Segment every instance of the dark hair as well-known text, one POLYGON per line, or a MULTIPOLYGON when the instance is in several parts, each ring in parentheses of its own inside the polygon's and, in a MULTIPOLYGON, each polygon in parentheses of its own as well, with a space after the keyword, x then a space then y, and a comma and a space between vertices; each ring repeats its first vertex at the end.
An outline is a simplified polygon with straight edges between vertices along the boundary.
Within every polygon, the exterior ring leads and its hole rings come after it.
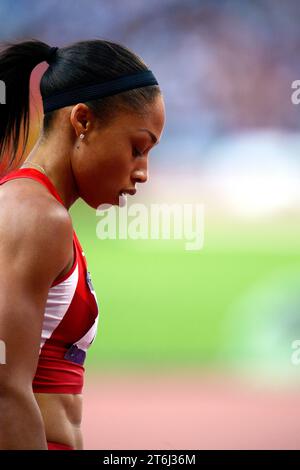
MULTIPOLYGON (((43 98, 65 90, 96 81, 100 83, 148 69, 147 65, 135 54, 123 45, 105 40, 98 39, 77 42, 65 47, 59 48, 51 59, 51 63, 41 78, 40 89, 43 98)), ((50 46, 43 42, 35 40, 31 40, 18 43, 6 44, 5 49, 0 52, 0 79, 5 83, 6 93, 6 105, 0 105, 0 163, 2 161, 6 152, 11 156, 8 162, 9 168, 16 159, 19 147, 21 135, 23 139, 20 160, 23 155, 27 144, 29 133, 29 91, 30 75, 35 66, 49 58, 50 46)), ((158 85, 153 85, 123 92, 116 95, 86 102, 89 107, 107 124, 116 112, 123 108, 132 109, 139 111, 153 101, 160 92, 158 85)), ((43 124, 45 136, 50 130, 56 110, 45 114, 43 124)))

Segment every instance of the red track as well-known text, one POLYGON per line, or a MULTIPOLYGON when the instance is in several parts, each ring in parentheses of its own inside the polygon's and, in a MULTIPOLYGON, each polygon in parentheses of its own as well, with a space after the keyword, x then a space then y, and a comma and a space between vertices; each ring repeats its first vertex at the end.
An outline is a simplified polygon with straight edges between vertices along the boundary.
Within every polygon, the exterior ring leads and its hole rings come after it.
POLYGON ((86 380, 85 393, 83 430, 86 449, 238 449, 300 449, 300 419, 299 390, 280 390, 256 388, 232 379, 216 376, 204 376, 198 371, 193 374, 189 373, 165 376, 155 373, 151 375, 123 374, 119 376, 104 374, 86 380))

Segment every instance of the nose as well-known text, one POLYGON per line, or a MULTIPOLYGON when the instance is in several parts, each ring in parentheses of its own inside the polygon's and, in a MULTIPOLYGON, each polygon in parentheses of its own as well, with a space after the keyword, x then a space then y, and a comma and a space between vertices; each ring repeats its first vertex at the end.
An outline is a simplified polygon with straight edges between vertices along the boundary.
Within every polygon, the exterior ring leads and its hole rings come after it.
POLYGON ((133 174, 133 179, 135 183, 143 183, 147 182, 148 178, 148 173, 147 169, 142 169, 144 170, 135 170, 133 174))

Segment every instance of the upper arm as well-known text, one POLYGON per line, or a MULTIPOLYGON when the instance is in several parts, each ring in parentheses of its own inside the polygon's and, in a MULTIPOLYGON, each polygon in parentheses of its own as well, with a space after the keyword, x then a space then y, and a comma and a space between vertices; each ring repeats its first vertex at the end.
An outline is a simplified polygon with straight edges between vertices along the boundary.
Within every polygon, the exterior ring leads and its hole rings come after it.
POLYGON ((6 364, 0 365, 0 384, 9 384, 25 386, 30 386, 36 370, 39 353, 41 332, 45 307, 49 289, 53 281, 66 265, 73 250, 72 239, 73 232, 71 220, 66 210, 55 205, 47 205, 46 201, 40 201, 34 204, 24 201, 10 208, 8 204, 0 208, 0 340, 4 341, 6 349, 6 364))

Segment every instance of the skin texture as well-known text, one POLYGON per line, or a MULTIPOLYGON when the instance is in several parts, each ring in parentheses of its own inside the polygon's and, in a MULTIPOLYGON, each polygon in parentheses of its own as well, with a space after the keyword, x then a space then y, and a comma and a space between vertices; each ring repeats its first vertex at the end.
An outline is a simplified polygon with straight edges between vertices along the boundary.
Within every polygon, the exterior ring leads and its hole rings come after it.
POLYGON ((7 363, 0 366, 0 449, 47 449, 46 440, 67 444, 77 449, 84 448, 80 428, 82 408, 82 396, 67 394, 32 394, 32 381, 37 366, 43 317, 49 289, 54 280, 69 270, 73 262, 72 223, 68 210, 79 197, 95 209, 102 203, 119 204, 119 194, 122 190, 135 188, 136 184, 146 182, 148 177, 148 155, 154 143, 148 132, 139 129, 148 129, 159 142, 163 131, 165 116, 163 99, 161 94, 141 113, 125 110, 119 111, 109 123, 102 123, 83 102, 59 110, 51 130, 46 137, 43 133, 27 159, 43 167, 63 200, 65 208, 39 183, 30 179, 20 179, 9 181, 0 187, 0 266, 6 266, 0 272, 0 338, 6 342, 7 363), (84 140, 79 139, 80 134, 84 134, 84 140))

